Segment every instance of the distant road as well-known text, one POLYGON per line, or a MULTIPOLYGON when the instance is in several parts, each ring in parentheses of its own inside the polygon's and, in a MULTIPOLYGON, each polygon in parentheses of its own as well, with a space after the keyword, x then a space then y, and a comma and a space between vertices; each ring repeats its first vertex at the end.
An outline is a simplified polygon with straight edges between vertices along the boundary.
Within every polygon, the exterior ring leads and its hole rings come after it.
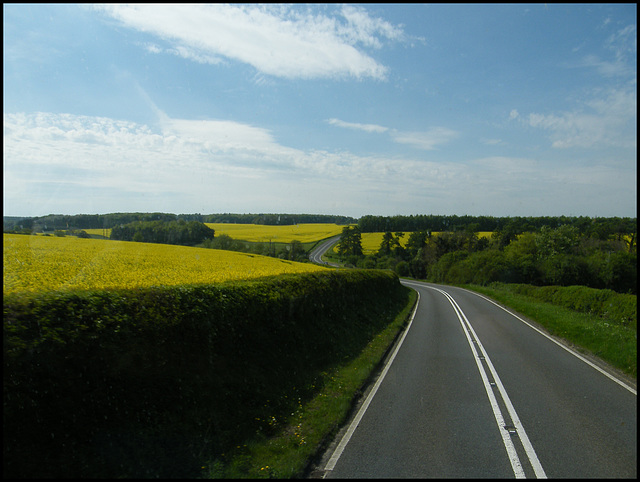
POLYGON ((637 395, 635 381, 616 377, 609 368, 604 371, 536 329, 535 324, 481 296, 460 288, 404 280, 400 281, 419 292, 419 300, 411 323, 396 346, 376 383, 365 393, 351 420, 341 431, 324 455, 315 476, 334 478, 637 478, 637 395))
POLYGON ((323 241, 313 249, 309 255, 309 259, 314 263, 326 265, 335 267, 339 267, 339 265, 335 263, 327 262, 322 260, 323 255, 331 246, 339 241, 341 236, 339 235, 323 241))

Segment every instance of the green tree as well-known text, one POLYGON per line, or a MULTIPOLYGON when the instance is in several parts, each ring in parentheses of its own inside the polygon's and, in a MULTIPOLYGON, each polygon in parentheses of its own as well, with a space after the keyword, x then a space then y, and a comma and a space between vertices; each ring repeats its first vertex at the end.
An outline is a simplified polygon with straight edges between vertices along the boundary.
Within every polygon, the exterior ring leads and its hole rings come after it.
POLYGON ((363 254, 360 228, 357 226, 345 226, 342 231, 341 238, 337 246, 337 250, 340 257, 343 258, 347 256, 362 256, 363 254))
POLYGON ((393 233, 389 231, 385 231, 383 236, 378 253, 379 256, 387 256, 391 254, 393 249, 397 246, 400 246, 398 239, 394 237, 393 233))
POLYGON ((417 231, 410 233, 406 246, 407 251, 409 256, 413 258, 426 246, 427 240, 431 238, 431 232, 426 230, 421 231, 417 231))
POLYGON ((569 225, 563 225, 555 229, 550 228, 547 226, 543 226, 536 238, 536 242, 539 255, 545 257, 568 253, 574 248, 578 246, 580 235, 576 227, 569 225))
POLYGON ((303 256, 306 256, 306 252, 305 252, 301 242, 298 240, 292 240, 288 248, 288 260, 295 260, 303 256))

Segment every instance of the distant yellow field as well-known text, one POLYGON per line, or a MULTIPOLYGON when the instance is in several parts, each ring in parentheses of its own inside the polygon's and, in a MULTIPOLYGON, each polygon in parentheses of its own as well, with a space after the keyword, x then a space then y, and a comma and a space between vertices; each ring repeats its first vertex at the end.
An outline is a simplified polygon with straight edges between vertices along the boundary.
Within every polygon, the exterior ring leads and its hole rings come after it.
POLYGON ((267 257, 228 251, 170 245, 65 237, 52 237, 3 234, 3 294, 25 291, 34 292, 71 289, 89 289, 122 288, 199 283, 217 283, 232 280, 243 280, 272 275, 316 271, 328 269, 313 264, 299 263, 267 257))
POLYGON ((216 236, 223 234, 227 235, 234 239, 253 242, 268 242, 289 243, 295 240, 305 243, 318 241, 324 239, 340 234, 344 226, 333 224, 305 224, 278 226, 273 226, 249 224, 209 223, 204 223, 209 227, 214 229, 216 236))
MULTIPOLYGON (((371 255, 377 253, 383 238, 384 233, 380 232, 373 233, 362 233, 361 237, 363 252, 366 255, 371 255)), ((411 232, 405 232, 403 237, 399 239, 402 247, 406 247, 411 232)), ((485 237, 490 238, 493 232, 479 232, 477 237, 481 238, 485 237)), ((434 232, 432 233, 435 237, 440 234, 440 232, 434 232)), ((336 246, 338 245, 334 245, 333 250, 337 253, 336 246)))

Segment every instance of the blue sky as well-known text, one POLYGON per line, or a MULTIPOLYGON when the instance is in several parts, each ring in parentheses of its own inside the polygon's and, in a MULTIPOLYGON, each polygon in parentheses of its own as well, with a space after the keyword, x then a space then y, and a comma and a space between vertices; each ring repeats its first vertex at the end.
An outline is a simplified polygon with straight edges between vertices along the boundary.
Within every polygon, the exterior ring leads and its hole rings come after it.
POLYGON ((348 215, 441 214, 507 216, 636 216, 637 192, 637 28, 635 4, 437 5, 404 4, 290 5, 3 5, 4 215, 29 216, 108 212, 235 213, 281 212, 348 215))

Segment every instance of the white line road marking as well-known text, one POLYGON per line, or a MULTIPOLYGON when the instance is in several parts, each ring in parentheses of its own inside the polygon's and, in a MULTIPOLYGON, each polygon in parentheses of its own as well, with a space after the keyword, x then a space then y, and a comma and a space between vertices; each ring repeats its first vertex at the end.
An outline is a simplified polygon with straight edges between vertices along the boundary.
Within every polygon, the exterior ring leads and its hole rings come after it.
MULTIPOLYGON (((454 309, 471 349, 493 411, 495 419, 516 478, 526 478, 516 450, 505 422, 485 369, 482 363, 482 358, 486 362, 508 412, 516 429, 516 433, 521 441, 525 451, 537 478, 547 478, 523 426, 487 353, 472 327, 465 314, 450 294, 440 289, 423 284, 418 285, 440 292, 446 297, 454 309), (474 339, 479 349, 480 353, 474 348, 474 339)), ((409 323, 393 353, 375 384, 324 468, 325 471, 332 471, 334 468, 369 406, 403 343, 412 324, 420 301, 420 295, 418 291, 418 298, 409 323)))
POLYGON ((464 290, 482 298, 500 308, 538 332, 562 348, 610 379, 637 396, 637 391, 633 388, 601 368, 570 348, 564 345, 528 322, 492 300, 478 293, 466 289, 464 290))
POLYGON ((420 295, 417 291, 418 296, 410 321, 392 355, 388 361, 370 393, 356 415, 342 439, 327 463, 324 470, 329 471, 333 470, 336 464, 357 427, 388 371, 395 357, 403 343, 406 336, 413 322, 420 300, 420 295))
POLYGON ((471 334, 481 352, 494 380, 513 423, 537 478, 547 478, 533 447, 504 387, 488 355, 481 342, 463 311, 451 295, 447 292, 437 288, 428 287, 445 295, 453 307, 466 335, 477 365, 493 410, 496 421, 515 474, 516 478, 526 478, 511 437, 505 427, 504 418, 493 393, 485 370, 478 354, 475 350, 471 334))
POLYGON ((461 325, 470 347, 480 374, 487 395, 489 399, 498 428, 500 434, 513 470, 516 478, 526 478, 525 474, 520 461, 515 447, 509 433, 505 428, 506 425, 501 411, 492 389, 486 373, 478 354, 474 348, 474 344, 464 320, 462 318, 464 315, 451 296, 446 292, 436 288, 428 287, 439 292, 445 296, 453 307, 461 325))

